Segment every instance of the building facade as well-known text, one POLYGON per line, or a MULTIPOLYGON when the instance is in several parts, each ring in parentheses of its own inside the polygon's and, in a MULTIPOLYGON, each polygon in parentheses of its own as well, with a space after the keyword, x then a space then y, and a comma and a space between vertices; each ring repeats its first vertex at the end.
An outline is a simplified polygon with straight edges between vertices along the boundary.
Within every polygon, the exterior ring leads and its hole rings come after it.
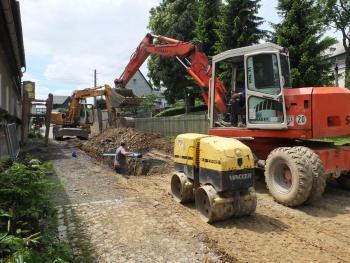
MULTIPOLYGON (((22 91, 21 78, 26 66, 23 39, 19 2, 15 0, 0 0, 0 113, 1 111, 0 123, 15 122, 19 124, 22 116, 22 108, 21 104, 22 98, 22 91)), ((6 143, 3 130, 0 130, 0 157, 7 153, 6 143)), ((16 131, 20 131, 19 126, 16 131)))
POLYGON ((151 85, 144 76, 140 70, 139 69, 127 84, 126 87, 127 89, 131 89, 136 96, 140 97, 144 97, 150 95, 155 95, 157 98, 155 105, 156 109, 162 109, 168 106, 167 101, 166 101, 164 96, 161 91, 154 90, 151 85))
POLYGON ((345 87, 345 69, 346 57, 345 50, 343 44, 339 42, 339 43, 336 44, 330 47, 325 53, 325 58, 326 60, 330 60, 333 64, 333 69, 335 78, 335 82, 334 85, 337 86, 341 87, 345 87))

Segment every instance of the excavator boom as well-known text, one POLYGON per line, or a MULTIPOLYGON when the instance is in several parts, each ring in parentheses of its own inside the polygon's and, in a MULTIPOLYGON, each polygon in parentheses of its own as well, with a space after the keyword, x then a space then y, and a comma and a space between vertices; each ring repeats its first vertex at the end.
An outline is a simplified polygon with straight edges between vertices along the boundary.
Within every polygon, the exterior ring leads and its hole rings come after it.
MULTIPOLYGON (((130 61, 121 76, 114 81, 116 86, 125 87, 128 82, 142 65, 148 57, 149 55, 153 55, 171 57, 176 57, 179 62, 184 66, 188 74, 192 76, 194 80, 198 83, 202 91, 202 96, 206 104, 209 105, 209 87, 212 76, 212 70, 206 55, 199 50, 197 46, 191 43, 181 41, 163 36, 156 36, 149 34, 147 34, 131 57, 130 61), (155 40, 165 44, 154 44, 155 40)), ((222 82, 216 78, 215 85, 215 107, 221 112, 226 112, 226 95, 227 91, 222 82)))

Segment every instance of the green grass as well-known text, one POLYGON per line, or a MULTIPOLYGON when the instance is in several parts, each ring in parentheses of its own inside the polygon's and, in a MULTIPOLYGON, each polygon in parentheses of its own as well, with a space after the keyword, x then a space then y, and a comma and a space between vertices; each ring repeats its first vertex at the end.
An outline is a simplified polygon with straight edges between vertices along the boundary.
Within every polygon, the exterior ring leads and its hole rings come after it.
POLYGON ((315 141, 332 142, 336 145, 339 145, 350 144, 350 137, 345 137, 343 138, 329 138, 321 139, 317 140, 317 138, 315 141))
MULTIPOLYGON (((159 113, 160 114, 155 115, 155 117, 164 117, 175 116, 183 114, 185 114, 186 111, 184 106, 175 106, 177 107, 170 108, 159 113)), ((191 112, 187 114, 193 115, 198 113, 196 112, 201 112, 197 114, 203 114, 204 110, 205 112, 207 108, 207 106, 203 104, 202 105, 198 105, 194 107, 192 112, 191 112)))
POLYGON ((328 142, 332 142, 337 145, 339 145, 350 144, 350 137, 347 137, 343 138, 331 138, 323 139, 320 141, 328 142))

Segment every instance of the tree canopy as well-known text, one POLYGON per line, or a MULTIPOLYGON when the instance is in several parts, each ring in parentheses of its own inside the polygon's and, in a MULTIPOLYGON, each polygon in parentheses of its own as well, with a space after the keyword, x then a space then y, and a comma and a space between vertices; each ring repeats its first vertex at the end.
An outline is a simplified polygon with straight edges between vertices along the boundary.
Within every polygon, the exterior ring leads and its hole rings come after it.
POLYGON ((292 71, 293 87, 316 86, 321 86, 330 84, 331 79, 330 72, 331 63, 326 63, 323 58, 323 52, 337 41, 329 37, 322 38, 326 28, 322 20, 322 15, 313 0, 279 0, 277 8, 279 14, 282 18, 281 23, 275 25, 276 35, 275 35, 277 44, 288 48, 290 55, 290 59, 292 71))
MULTIPOLYGON (((158 6, 150 10, 150 15, 149 28, 153 34, 162 35, 184 41, 192 41, 195 37, 194 33, 198 14, 197 0, 163 0, 158 6)), ((167 88, 164 94, 169 103, 173 103, 177 100, 185 97, 186 93, 186 87, 196 86, 192 80, 187 75, 182 65, 179 65, 175 58, 169 57, 152 56, 148 61, 149 76, 153 85, 159 88, 164 85, 167 88)))
POLYGON ((247 46, 254 44, 256 44, 265 36, 266 32, 258 28, 263 24, 263 18, 259 17, 258 14, 260 6, 260 0, 227 0, 225 4, 221 8, 221 15, 219 21, 217 32, 218 38, 217 42, 215 46, 216 54, 230 49, 247 46))
POLYGON ((215 51, 214 46, 218 39, 218 28, 219 24, 218 22, 221 16, 220 9, 221 11, 222 1, 220 0, 198 0, 198 19, 196 23, 195 34, 196 40, 200 41, 203 51, 207 56, 211 56, 215 55, 215 51))

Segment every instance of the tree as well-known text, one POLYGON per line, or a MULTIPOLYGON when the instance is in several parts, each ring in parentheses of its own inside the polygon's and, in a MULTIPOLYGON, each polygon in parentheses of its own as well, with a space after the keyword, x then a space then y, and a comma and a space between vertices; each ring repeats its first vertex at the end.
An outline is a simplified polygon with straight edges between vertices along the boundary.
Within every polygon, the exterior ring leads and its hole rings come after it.
MULTIPOLYGON (((148 27, 154 35, 163 35, 183 41, 192 41, 194 38, 194 31, 198 13, 198 9, 196 0, 163 0, 160 5, 150 10, 150 18, 148 27)), ((187 95, 185 87, 193 86, 197 86, 191 78, 187 77, 187 74, 182 65, 179 65, 174 57, 166 57, 152 56, 148 61, 149 76, 153 85, 158 88, 165 86, 166 90, 164 93, 166 100, 173 104, 176 100, 182 99, 187 97, 187 95)))
MULTIPOLYGON (((263 23, 263 19, 257 15, 260 7, 260 0, 227 0, 221 7, 221 16, 218 22, 218 28, 216 32, 218 36, 218 40, 215 46, 216 53, 218 53, 231 49, 257 44, 266 34, 266 32, 258 28, 263 23)), ((232 68, 227 64, 221 64, 219 67, 219 71, 218 76, 227 88, 231 84, 232 68)))
POLYGON ((345 86, 350 88, 350 21, 350 0, 319 0, 321 7, 322 13, 325 14, 326 24, 331 23, 335 28, 341 32, 342 36, 342 43, 344 47, 346 56, 346 63, 345 74, 346 72, 345 81, 345 86))
POLYGON ((322 15, 316 5, 314 0, 279 0, 277 8, 282 19, 281 23, 275 25, 277 44, 288 48, 290 55, 291 69, 293 84, 296 87, 330 85, 331 77, 330 71, 331 63, 325 62, 322 56, 323 52, 337 41, 329 37, 322 38, 326 28, 322 22, 322 15))
POLYGON ((158 97, 157 96, 153 94, 148 94, 150 95, 146 95, 144 99, 142 101, 139 107, 143 112, 149 112, 153 114, 155 110, 157 99, 158 101, 158 97))
POLYGON ((260 7, 260 0, 227 0, 225 4, 221 8, 221 18, 218 23, 218 27, 217 34, 219 38, 215 48, 216 52, 219 53, 231 49, 257 44, 261 38, 263 38, 267 33, 263 30, 259 29, 259 26, 263 24, 263 19, 257 15, 260 7))
POLYGON ((221 13, 220 14, 221 8, 221 0, 199 0, 198 7, 198 19, 196 23, 195 33, 196 37, 196 40, 200 41, 202 45, 202 50, 207 56, 211 56, 215 55, 215 50, 214 48, 215 44, 218 40, 217 32, 218 28, 218 21, 220 17, 221 13))

